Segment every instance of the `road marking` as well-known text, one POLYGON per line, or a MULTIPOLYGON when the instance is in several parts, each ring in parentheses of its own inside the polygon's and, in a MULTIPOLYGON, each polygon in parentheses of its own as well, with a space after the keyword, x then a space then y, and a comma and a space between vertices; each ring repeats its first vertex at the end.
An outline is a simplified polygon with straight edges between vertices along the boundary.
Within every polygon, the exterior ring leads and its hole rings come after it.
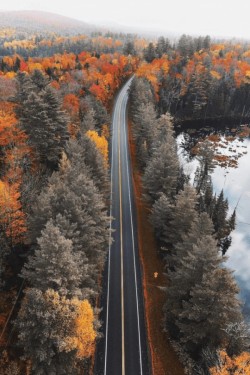
POLYGON ((120 207, 120 239, 121 261, 121 312, 122 334, 122 375, 125 375, 125 338, 124 317, 124 282, 123 255, 123 223, 122 214, 123 216, 122 207, 122 188, 121 167, 121 134, 120 130, 121 124, 121 108, 119 108, 119 118, 118 137, 118 141, 119 163, 119 185, 120 207))
POLYGON ((107 301, 106 323, 106 327, 105 348, 105 358, 104 371, 104 375, 108 374, 107 373, 107 356, 108 340, 108 336, 109 316, 109 307, 110 287, 110 264, 111 248, 112 234, 111 236, 112 222, 112 208, 113 188, 113 168, 114 148, 114 122, 112 122, 112 141, 111 148, 112 146, 111 167, 111 174, 110 181, 111 179, 110 194, 110 231, 109 240, 108 261, 108 272, 107 301))
MULTIPOLYGON (((112 124, 112 145, 111 168, 111 181, 110 204, 110 239, 108 255, 108 275, 107 298, 106 327, 105 356, 104 375, 107 375, 108 340, 109 320, 110 279, 110 273, 111 243, 112 237, 111 233, 112 225, 112 210, 113 188, 113 171, 114 149, 114 143, 115 123, 119 120, 118 133, 118 142, 119 164, 119 185, 120 207, 120 233, 121 267, 121 310, 122 332, 122 375, 125 375, 125 341, 124 312, 124 280, 123 257, 123 230, 122 207, 122 190, 121 167, 121 134, 120 130, 121 124, 121 109, 123 101, 127 94, 127 88, 132 80, 131 78, 121 91, 116 103, 117 109, 114 113, 112 124)), ((137 285, 137 280, 136 282, 137 313, 138 316, 138 308, 137 285)), ((134 234, 133 236, 133 252, 134 250, 134 234)), ((141 347, 140 335, 139 337, 139 346, 141 347)), ((141 348, 140 350, 140 364, 141 362, 141 348)), ((131 209, 131 197, 130 199, 130 211, 131 209)), ((133 233, 133 226, 132 228, 132 235, 133 233)), ((127 153, 127 147, 126 149, 126 155, 127 153)), ((129 197, 130 195, 130 189, 129 191, 129 197)), ((135 268, 135 262, 134 265, 135 268)), ((142 375, 142 369, 141 372, 142 375)))
MULTIPOLYGON (((135 287, 136 293, 136 297, 137 317, 138 339, 139 343, 139 347, 140 367, 140 374, 142 375, 143 374, 142 365, 142 358, 141 343, 140 322, 139 311, 138 292, 137 273, 136 269, 135 252, 135 243, 134 236, 133 217, 132 211, 131 194, 131 185, 128 166, 128 151, 127 149, 128 145, 128 141, 127 132, 125 128, 126 118, 126 113, 124 110, 124 120, 123 122, 124 136, 125 141, 126 139, 125 146, 126 163, 127 167, 127 175, 128 189, 129 195, 130 217, 131 228, 132 238, 133 257, 134 269, 135 287)), ((126 100, 127 102, 127 97, 126 100)))

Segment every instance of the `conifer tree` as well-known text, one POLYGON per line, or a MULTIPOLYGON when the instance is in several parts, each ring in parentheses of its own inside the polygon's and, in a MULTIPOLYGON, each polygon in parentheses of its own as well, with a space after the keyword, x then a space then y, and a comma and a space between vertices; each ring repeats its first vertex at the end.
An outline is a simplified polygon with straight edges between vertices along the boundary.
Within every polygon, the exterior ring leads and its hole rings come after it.
POLYGON ((73 250, 73 241, 69 238, 69 234, 66 238, 61 232, 58 227, 54 225, 51 219, 46 225, 45 229, 41 233, 41 237, 37 240, 38 246, 33 256, 30 256, 22 271, 22 276, 35 288, 39 289, 44 292, 48 289, 53 289, 63 295, 68 297, 81 296, 80 285, 81 285, 83 268, 82 261, 79 252, 73 250))
POLYGON ((176 195, 179 170, 179 160, 177 154, 176 144, 173 135, 173 131, 172 124, 168 115, 162 115, 157 124, 157 135, 156 140, 153 146, 154 148, 152 155, 146 167, 143 182, 150 200, 154 202, 159 196, 160 193, 164 193, 170 199, 176 195))
POLYGON ((32 365, 32 374, 37 375, 51 374, 70 375, 76 375, 79 373, 76 366, 78 361, 88 358, 93 352, 93 344, 96 337, 96 333, 94 329, 94 317, 92 309, 87 301, 80 301, 76 298, 69 299, 62 297, 56 292, 50 289, 44 292, 34 288, 27 290, 19 312, 16 325, 19 329, 19 339, 23 349, 25 358, 31 359, 32 365))

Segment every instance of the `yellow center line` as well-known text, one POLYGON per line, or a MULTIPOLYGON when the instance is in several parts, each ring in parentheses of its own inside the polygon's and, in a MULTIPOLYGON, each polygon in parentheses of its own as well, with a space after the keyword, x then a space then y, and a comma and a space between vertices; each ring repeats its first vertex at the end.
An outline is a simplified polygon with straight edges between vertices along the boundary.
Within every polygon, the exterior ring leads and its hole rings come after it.
POLYGON ((121 147, 120 149, 121 143, 120 135, 121 117, 121 111, 120 114, 119 118, 118 135, 118 140, 119 162, 119 185, 120 207, 120 239, 121 261, 121 313, 122 335, 122 375, 125 375, 125 339, 124 320, 124 291, 123 260, 123 230, 122 209, 122 189, 121 168, 121 147))

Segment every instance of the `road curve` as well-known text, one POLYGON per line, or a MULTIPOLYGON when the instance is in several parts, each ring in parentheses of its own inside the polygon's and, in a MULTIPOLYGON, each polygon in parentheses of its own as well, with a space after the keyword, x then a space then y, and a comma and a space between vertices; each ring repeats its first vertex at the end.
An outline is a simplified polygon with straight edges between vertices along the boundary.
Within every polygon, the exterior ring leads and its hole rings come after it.
POLYGON ((103 308, 101 319, 103 320, 103 337, 98 344, 95 365, 95 375, 149 375, 151 372, 148 358, 147 339, 144 316, 144 309, 137 235, 136 214, 132 181, 131 163, 128 144, 127 121, 127 113, 128 91, 133 77, 123 87, 118 95, 113 112, 112 131, 111 184, 111 206, 110 211, 113 218, 111 225, 113 241, 109 249, 109 254, 104 277, 103 290, 104 290, 101 303, 103 308))

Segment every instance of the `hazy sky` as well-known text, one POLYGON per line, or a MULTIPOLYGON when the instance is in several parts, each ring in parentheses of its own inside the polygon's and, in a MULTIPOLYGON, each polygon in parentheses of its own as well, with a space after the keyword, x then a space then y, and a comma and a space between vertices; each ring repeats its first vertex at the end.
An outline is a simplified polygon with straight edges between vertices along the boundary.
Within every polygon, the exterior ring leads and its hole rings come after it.
POLYGON ((123 0, 59 0, 0 0, 0 10, 19 10, 23 9, 48 11, 83 20, 91 23, 108 21, 109 22, 135 26, 151 29, 160 29, 168 31, 181 32, 200 34, 209 34, 212 36, 229 36, 242 37, 250 39, 250 4, 249 0, 238 0, 234 1, 226 0, 123 0))

